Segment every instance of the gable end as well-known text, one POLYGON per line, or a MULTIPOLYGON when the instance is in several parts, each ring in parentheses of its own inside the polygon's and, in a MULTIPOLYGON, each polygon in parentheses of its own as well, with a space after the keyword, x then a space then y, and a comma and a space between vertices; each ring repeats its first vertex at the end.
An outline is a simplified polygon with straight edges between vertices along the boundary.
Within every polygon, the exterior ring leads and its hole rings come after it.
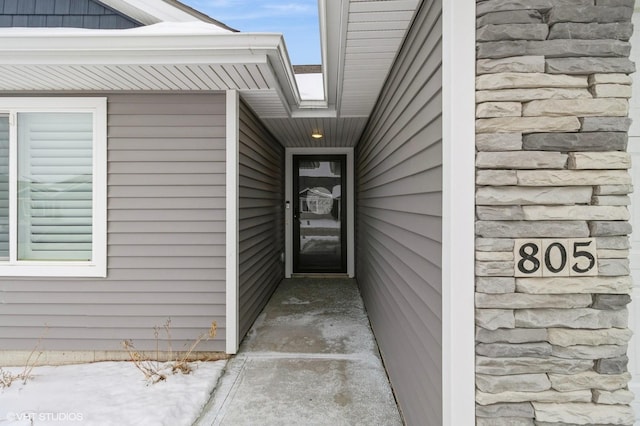
POLYGON ((96 0, 0 0, 0 27, 4 28, 13 27, 58 27, 96 29, 124 29, 142 26, 141 23, 107 6, 96 0))

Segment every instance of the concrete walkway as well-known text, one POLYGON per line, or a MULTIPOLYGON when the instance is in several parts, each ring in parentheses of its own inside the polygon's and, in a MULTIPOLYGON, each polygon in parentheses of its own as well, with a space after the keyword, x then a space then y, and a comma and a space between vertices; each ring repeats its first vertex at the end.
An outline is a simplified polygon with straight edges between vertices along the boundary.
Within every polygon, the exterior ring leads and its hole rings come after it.
POLYGON ((284 279, 242 343, 239 354, 228 362, 225 372, 197 425, 382 425, 389 426, 402 424, 385 371, 380 360, 377 347, 355 281, 348 279, 284 279))

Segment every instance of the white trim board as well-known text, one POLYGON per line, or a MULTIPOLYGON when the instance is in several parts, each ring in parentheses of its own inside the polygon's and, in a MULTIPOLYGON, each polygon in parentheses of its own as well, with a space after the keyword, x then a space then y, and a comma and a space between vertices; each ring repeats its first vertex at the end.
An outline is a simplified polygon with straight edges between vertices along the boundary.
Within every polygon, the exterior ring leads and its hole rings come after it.
MULTIPOLYGON (((355 208, 355 202, 354 193, 355 189, 354 168, 354 153, 353 148, 286 148, 285 161, 285 200, 291 206, 291 199, 293 188, 293 176, 292 163, 294 155, 346 155, 347 159, 347 227, 346 231, 347 235, 347 274, 350 278, 355 276, 355 208)), ((287 208, 285 214, 285 220, 286 224, 285 229, 285 278, 291 278, 293 271, 293 225, 292 208, 287 208)))
MULTIPOLYGON (((632 86, 633 92, 629 105, 629 116, 634 120, 629 130, 629 139, 627 151, 630 155, 633 166, 629 171, 633 180, 634 190, 630 195, 631 199, 630 211, 631 215, 630 221, 633 231, 630 237, 631 246, 629 253, 630 268, 633 281, 633 287, 631 295, 631 303, 627 306, 629 314, 628 327, 635 332, 628 344, 628 370, 633 376, 627 387, 633 392, 635 397, 631 404, 636 416, 636 424, 640 424, 640 336, 638 332, 640 328, 640 188, 640 170, 638 166, 640 158, 640 124, 637 119, 640 115, 640 77, 637 72, 632 75, 633 82, 632 86)), ((631 47, 630 59, 637 63, 640 59, 640 34, 636 30, 631 39, 631 47)), ((640 24, 640 5, 636 5, 632 20, 636 29, 640 24)))
POLYGON ((475 239, 474 222, 475 188, 475 4, 464 0, 443 0, 443 10, 443 220, 442 299, 442 353, 443 425, 475 425, 475 379, 474 364, 475 360, 474 311, 474 251, 475 239))
POLYGON ((239 276, 238 267, 239 235, 238 216, 239 192, 238 188, 239 176, 238 164, 239 156, 239 93, 234 90, 228 90, 226 94, 226 347, 225 351, 229 354, 236 354, 239 344, 239 276))

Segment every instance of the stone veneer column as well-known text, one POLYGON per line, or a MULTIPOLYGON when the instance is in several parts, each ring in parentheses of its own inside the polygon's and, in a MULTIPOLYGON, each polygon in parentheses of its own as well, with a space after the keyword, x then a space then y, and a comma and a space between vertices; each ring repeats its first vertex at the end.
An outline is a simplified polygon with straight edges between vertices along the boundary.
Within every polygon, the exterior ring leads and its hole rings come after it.
POLYGON ((631 285, 628 256, 630 227, 628 207, 631 187, 630 157, 625 151, 630 120, 627 116, 634 64, 629 60, 633 0, 477 0, 476 161, 476 415, 478 425, 514 425, 633 424, 635 418, 629 405, 634 396, 628 389, 627 344, 632 334, 627 327, 631 285), (514 278, 514 238, 579 238, 592 237, 597 245, 598 275, 589 277, 514 278))

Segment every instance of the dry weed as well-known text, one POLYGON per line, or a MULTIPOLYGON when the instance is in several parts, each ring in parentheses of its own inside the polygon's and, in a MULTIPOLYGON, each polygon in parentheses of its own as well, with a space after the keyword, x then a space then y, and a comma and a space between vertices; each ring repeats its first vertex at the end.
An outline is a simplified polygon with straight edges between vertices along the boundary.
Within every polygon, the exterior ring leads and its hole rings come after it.
POLYGON ((154 326, 154 335, 156 343, 156 359, 153 360, 146 356, 136 349, 131 339, 122 342, 123 347, 128 353, 131 360, 134 364, 136 368, 142 372, 146 380, 151 384, 166 380, 167 376, 176 373, 189 374, 192 370, 192 365, 189 361, 191 355, 199 344, 204 340, 205 341, 215 338, 217 331, 217 322, 213 321, 208 331, 203 333, 189 346, 188 350, 183 352, 182 356, 178 353, 174 355, 172 346, 171 327, 171 319, 168 319, 163 326, 167 340, 167 350, 169 362, 160 362, 160 345, 159 343, 160 327, 154 326))
POLYGON ((36 344, 30 353, 22 370, 17 373, 12 373, 0 367, 0 389, 10 387, 13 382, 20 381, 24 384, 33 377, 32 372, 43 352, 39 350, 40 345, 42 340, 48 331, 48 326, 44 333, 39 338, 36 344))

